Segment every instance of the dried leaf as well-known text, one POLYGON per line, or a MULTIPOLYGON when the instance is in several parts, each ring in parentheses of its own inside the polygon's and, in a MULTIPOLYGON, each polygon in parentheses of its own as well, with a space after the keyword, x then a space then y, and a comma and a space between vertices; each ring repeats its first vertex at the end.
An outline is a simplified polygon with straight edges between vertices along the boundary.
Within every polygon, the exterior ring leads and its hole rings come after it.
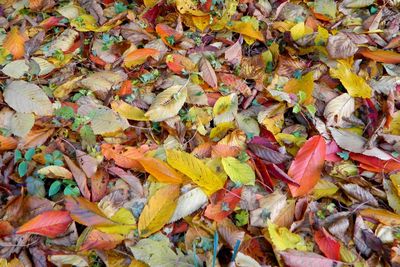
POLYGON ((138 228, 140 236, 146 237, 161 229, 167 222, 171 219, 177 204, 177 200, 179 195, 179 187, 175 185, 170 185, 160 189, 150 198, 148 203, 143 210, 140 216, 138 224, 138 228))

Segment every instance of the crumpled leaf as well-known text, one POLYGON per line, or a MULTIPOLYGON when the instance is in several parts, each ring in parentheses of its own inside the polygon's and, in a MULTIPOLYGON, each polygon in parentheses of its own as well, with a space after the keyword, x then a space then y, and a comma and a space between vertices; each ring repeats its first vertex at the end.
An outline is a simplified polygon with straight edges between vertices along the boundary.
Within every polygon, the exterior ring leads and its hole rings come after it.
POLYGON ((72 173, 64 167, 54 165, 52 166, 48 166, 44 167, 39 170, 38 169, 38 173, 45 176, 49 178, 55 178, 72 179, 72 173))

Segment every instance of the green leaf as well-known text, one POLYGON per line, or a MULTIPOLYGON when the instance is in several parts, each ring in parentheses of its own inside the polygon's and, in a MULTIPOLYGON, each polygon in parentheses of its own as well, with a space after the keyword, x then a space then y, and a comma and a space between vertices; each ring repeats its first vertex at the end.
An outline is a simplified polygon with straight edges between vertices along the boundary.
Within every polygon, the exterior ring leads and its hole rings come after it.
POLYGON ((35 152, 35 148, 30 148, 25 154, 25 160, 30 161, 31 161, 33 156, 34 156, 35 152))
POLYGON ((29 194, 34 196, 45 197, 46 193, 44 185, 44 182, 40 179, 29 176, 26 180, 27 190, 29 194))
POLYGON ((236 221, 235 224, 239 227, 243 226, 248 224, 249 220, 249 212, 245 210, 240 210, 235 216, 236 221))
POLYGON ((68 120, 74 118, 75 114, 73 108, 68 106, 64 106, 56 110, 55 111, 55 115, 60 117, 66 120, 68 120))
POLYGON ((51 154, 45 154, 44 156, 46 165, 52 165, 53 163, 53 158, 51 154))
POLYGON ((20 150, 15 150, 14 159, 15 162, 18 162, 21 158, 22 160, 22 154, 20 150))
POLYGON ((64 191, 64 195, 79 196, 80 194, 79 188, 77 186, 71 185, 67 185, 69 186, 65 187, 64 191))
POLYGON ((225 171, 227 173, 231 180, 237 184, 250 185, 254 185, 255 183, 255 174, 252 168, 246 163, 244 163, 237 159, 232 157, 227 157, 222 159, 222 164, 225 171))
POLYGON ((92 146, 94 146, 96 143, 96 138, 93 131, 90 126, 86 125, 85 125, 80 129, 79 133, 82 140, 82 146, 86 148, 92 146))
POLYGON ((61 187, 61 182, 57 180, 58 181, 54 181, 51 185, 49 189, 48 196, 49 194, 49 198, 50 197, 58 193, 61 187))
POLYGON ((18 173, 20 177, 22 177, 27 173, 28 167, 28 162, 26 161, 21 161, 23 162, 19 163, 18 168, 18 173))

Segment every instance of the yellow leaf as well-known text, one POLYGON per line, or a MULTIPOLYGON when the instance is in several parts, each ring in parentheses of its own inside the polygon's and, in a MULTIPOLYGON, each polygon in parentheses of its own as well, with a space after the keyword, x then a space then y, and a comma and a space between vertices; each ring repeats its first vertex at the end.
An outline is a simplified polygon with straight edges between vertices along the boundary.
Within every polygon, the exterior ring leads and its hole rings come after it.
POLYGON ((211 140, 216 141, 224 137, 228 131, 235 128, 235 123, 233 122, 224 122, 219 124, 211 130, 210 135, 210 139, 213 139, 211 140))
POLYGON ((192 181, 198 185, 209 195, 210 195, 217 191, 223 187, 225 183, 225 179, 223 179, 215 173, 208 167, 199 159, 192 155, 185 152, 174 150, 166 150, 167 157, 167 161, 169 165, 178 170, 187 176, 192 179, 192 181))
POLYGON ((197 1, 189 0, 176 0, 175 2, 178 10, 181 14, 185 14, 188 13, 195 16, 204 16, 208 14, 206 13, 205 13, 198 9, 198 3, 197 1))
POLYGON ((147 8, 150 8, 156 5, 159 1, 160 0, 144 0, 144 3, 147 8))
POLYGON ((129 234, 132 230, 136 229, 136 221, 132 213, 128 209, 124 208, 120 208, 110 219, 115 222, 119 224, 117 225, 103 226, 96 226, 95 228, 105 233, 112 234, 120 234, 125 235, 129 234))
POLYGON ((218 98, 213 108, 214 123, 217 124, 225 122, 233 121, 236 114, 237 114, 238 108, 238 98, 236 94, 232 93, 230 95, 218 98))
POLYGON ((138 159, 138 160, 145 170, 157 179, 159 182, 164 183, 179 184, 183 182, 183 175, 177 172, 172 168, 164 162, 158 159, 149 157, 144 157, 140 159, 138 159))
POLYGON ((138 229, 141 237, 146 237, 161 229, 165 224, 169 221, 173 214, 177 204, 177 199, 179 196, 179 186, 174 185, 170 185, 160 189, 151 197, 148 203, 144 208, 139 218, 138 229))
POLYGON ((400 172, 390 175, 390 180, 392 181, 393 185, 397 191, 398 196, 400 196, 400 172))
POLYGON ((192 20, 194 25, 201 31, 204 32, 205 29, 209 26, 210 22, 210 16, 208 15, 206 16, 192 16, 192 20))
POLYGON ((281 251, 288 249, 294 249, 302 251, 307 251, 308 249, 307 245, 304 239, 299 235, 295 234, 291 232, 285 227, 279 227, 275 224, 269 221, 267 230, 265 233, 266 237, 271 241, 276 250, 281 251))
POLYGON ((222 159, 222 164, 225 171, 233 182, 235 182, 235 184, 248 185, 254 185, 255 183, 255 173, 253 169, 246 163, 242 162, 237 159, 233 157, 227 157, 222 159))
POLYGON ((400 111, 398 111, 394 113, 393 118, 389 125, 389 129, 390 133, 396 135, 400 135, 400 111))
POLYGON ((313 194, 316 199, 319 199, 323 197, 328 197, 333 195, 337 192, 339 188, 334 184, 331 182, 321 179, 320 179, 316 185, 313 190, 313 194))
POLYGON ((163 91, 159 94, 156 97, 149 109, 145 115, 152 121, 159 122, 173 117, 178 114, 179 111, 184 104, 186 100, 187 96, 187 90, 186 86, 178 85, 174 85, 169 88, 163 91))
POLYGON ((293 40, 296 41, 305 36, 313 33, 313 29, 305 25, 304 22, 299 22, 290 29, 290 32, 293 40))
POLYGON ((329 37, 329 31, 324 28, 320 26, 318 26, 318 31, 316 37, 314 41, 315 45, 321 45, 326 44, 329 37))
POLYGON ((360 211, 360 215, 364 217, 369 217, 380 222, 381 223, 386 225, 390 225, 394 226, 396 225, 400 225, 400 215, 397 214, 389 211, 388 210, 378 209, 367 208, 360 211))
MULTIPOLYGON (((239 1, 237 0, 226 0, 225 3, 225 8, 222 14, 221 18, 211 25, 212 30, 217 31, 222 30, 227 24, 231 19, 231 17, 235 14, 239 1)), ((180 1, 184 1, 186 0, 182 0, 180 1)))
POLYGON ((299 79, 293 78, 288 81, 284 88, 284 91, 288 93, 296 94, 296 95, 301 92, 305 93, 305 99, 302 100, 300 104, 302 104, 307 105, 312 103, 313 102, 313 98, 312 94, 314 89, 314 73, 315 72, 311 71, 304 75, 299 79))
POLYGON ((143 121, 148 121, 148 118, 145 117, 145 113, 144 111, 121 100, 116 100, 118 101, 113 101, 111 104, 112 109, 122 116, 123 117, 130 120, 143 121))
POLYGON ((306 138, 302 136, 297 136, 290 134, 283 133, 279 133, 275 135, 275 137, 276 139, 281 146, 285 146, 287 151, 292 155, 295 156, 302 145, 306 142, 306 138))
POLYGON ((49 178, 57 178, 72 179, 72 173, 68 170, 66 168, 59 166, 54 165, 50 166, 47 166, 42 168, 38 170, 38 174, 44 175, 45 176, 49 178))
POLYGON ((352 69, 352 59, 344 60, 337 60, 337 69, 331 68, 330 71, 330 75, 334 78, 338 78, 348 92, 350 96, 355 97, 370 98, 372 93, 372 89, 363 78, 354 73, 352 69))
POLYGON ((263 35, 258 29, 258 26, 256 29, 254 26, 251 22, 238 21, 234 21, 233 20, 232 25, 227 26, 228 29, 234 32, 240 33, 244 35, 245 36, 261 41, 265 41, 265 39, 263 35))
POLYGON ((258 115, 258 122, 263 124, 267 129, 269 131, 275 135, 276 134, 280 133, 284 122, 284 113, 286 110, 286 106, 284 103, 281 103, 270 106, 263 111, 261 111, 258 115))
POLYGON ((101 26, 98 26, 96 20, 93 16, 87 14, 83 14, 71 20, 71 26, 75 27, 77 31, 86 32, 92 31, 95 32, 106 32, 110 30, 121 23, 121 21, 118 21, 113 24, 105 24, 101 26))

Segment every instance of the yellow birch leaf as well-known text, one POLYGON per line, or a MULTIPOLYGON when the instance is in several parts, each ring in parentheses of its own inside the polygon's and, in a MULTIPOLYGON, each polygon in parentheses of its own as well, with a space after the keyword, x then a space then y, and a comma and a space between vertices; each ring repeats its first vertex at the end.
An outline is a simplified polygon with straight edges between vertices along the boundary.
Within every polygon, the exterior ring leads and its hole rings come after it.
POLYGON ((204 164, 201 160, 192 155, 185 152, 174 150, 166 150, 167 157, 167 161, 169 165, 178 170, 190 178, 195 183, 201 187, 209 196, 223 187, 225 183, 225 179, 221 179, 221 177, 204 164))
POLYGON ((116 100, 118 101, 113 101, 111 104, 112 109, 122 116, 122 117, 130 120, 143 121, 148 121, 148 118, 144 116, 145 112, 144 111, 121 100, 116 100))
POLYGON ((147 204, 144 208, 139 218, 138 227, 139 233, 141 237, 146 237, 154 233, 159 230, 167 223, 168 223, 173 214, 177 204, 177 200, 179 196, 179 186, 174 185, 170 185, 160 189, 152 196, 147 204))
POLYGON ((338 64, 336 69, 332 68, 330 70, 330 75, 334 78, 338 78, 348 92, 350 96, 355 97, 370 98, 372 93, 372 89, 363 78, 354 73, 352 69, 352 59, 346 60, 337 60, 338 64))
POLYGON ((304 22, 299 22, 290 29, 291 36, 294 41, 296 41, 305 36, 313 33, 313 29, 305 25, 304 22))

